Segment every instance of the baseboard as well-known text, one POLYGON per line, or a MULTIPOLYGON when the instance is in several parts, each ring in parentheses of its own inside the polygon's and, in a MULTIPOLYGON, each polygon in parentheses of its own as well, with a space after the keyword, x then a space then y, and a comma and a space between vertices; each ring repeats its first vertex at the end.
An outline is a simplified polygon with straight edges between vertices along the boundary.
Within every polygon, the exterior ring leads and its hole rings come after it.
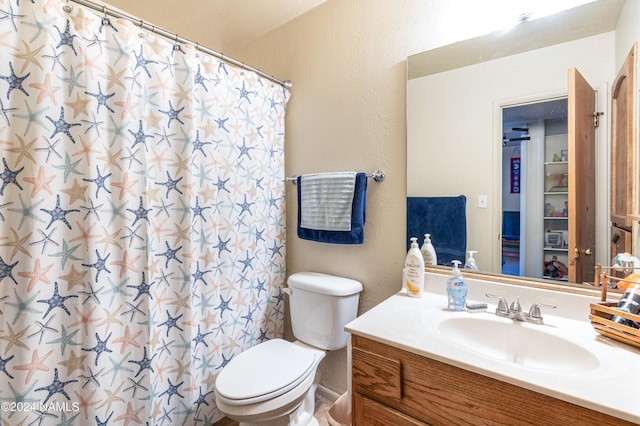
POLYGON ((333 403, 342 395, 320 384, 318 384, 317 388, 316 393, 333 403))

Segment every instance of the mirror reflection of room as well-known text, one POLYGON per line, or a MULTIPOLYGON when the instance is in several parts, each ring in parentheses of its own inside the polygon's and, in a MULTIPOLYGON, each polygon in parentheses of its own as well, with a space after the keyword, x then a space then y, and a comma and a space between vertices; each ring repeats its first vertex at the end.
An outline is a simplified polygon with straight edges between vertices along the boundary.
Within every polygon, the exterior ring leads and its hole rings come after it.
POLYGON ((567 98, 563 97, 559 99, 547 100, 502 108, 503 130, 502 151, 502 274, 554 279, 564 281, 568 280, 567 272, 568 256, 568 167, 567 120, 567 98))
MULTIPOLYGON (((611 87, 634 43, 635 26, 626 14, 628 8, 623 1, 594 3, 601 8, 591 21, 582 15, 579 21, 563 18, 562 25, 550 20, 547 27, 530 32, 526 38, 518 27, 416 54, 408 58, 407 102, 407 197, 439 197, 464 195, 466 199, 467 250, 477 250, 476 259, 480 271, 591 285, 595 263, 608 264, 621 246, 631 247, 632 238, 620 238, 617 246, 613 246, 609 212, 612 104, 611 87), (589 187, 595 195, 572 194, 564 188, 572 183, 568 173, 571 147, 567 139, 575 122, 550 118, 542 119, 549 127, 546 138, 540 138, 532 119, 508 118, 512 108, 548 100, 568 102, 569 82, 576 74, 586 82, 596 104, 586 120, 582 111, 581 121, 588 121, 594 131, 594 172, 581 175, 593 177, 588 186, 583 176, 573 180, 579 189, 589 187), (504 136, 508 139, 532 138, 516 147, 514 139, 503 146, 504 136), (587 227, 588 232, 570 231, 572 226, 587 227), (594 113, 604 124, 594 128, 594 113), (565 267, 574 272, 573 279, 562 272, 565 267), (591 218, 577 224, 587 210, 591 218), (452 158, 454 152, 456 161, 440 161, 436 159, 452 158), (571 201, 577 205, 572 216, 571 201), (551 272, 547 265, 559 265, 551 272)), ((434 246, 438 247, 437 235, 432 235, 434 246)), ((417 213, 407 207, 407 217, 417 213)))

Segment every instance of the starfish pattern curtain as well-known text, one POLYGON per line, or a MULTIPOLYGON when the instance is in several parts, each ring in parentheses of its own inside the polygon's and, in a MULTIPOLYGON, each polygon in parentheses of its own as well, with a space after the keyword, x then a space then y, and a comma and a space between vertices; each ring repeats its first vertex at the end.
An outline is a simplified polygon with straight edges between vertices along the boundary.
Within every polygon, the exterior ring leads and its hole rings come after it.
POLYGON ((215 407, 213 386, 216 375, 235 355, 263 340, 282 336, 284 303, 281 288, 285 273, 284 120, 289 91, 253 73, 238 69, 193 48, 143 30, 130 21, 106 16, 76 4, 55 0, 0 0, 0 355, 0 424, 5 425, 174 425, 211 424, 222 416, 215 407))

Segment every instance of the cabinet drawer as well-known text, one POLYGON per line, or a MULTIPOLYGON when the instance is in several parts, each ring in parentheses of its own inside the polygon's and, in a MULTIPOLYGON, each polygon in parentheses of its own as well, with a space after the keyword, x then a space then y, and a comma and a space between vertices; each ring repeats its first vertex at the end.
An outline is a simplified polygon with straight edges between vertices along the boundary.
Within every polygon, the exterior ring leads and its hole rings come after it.
POLYGON ((352 368, 354 392, 358 392, 367 395, 375 395, 384 398, 389 398, 400 402, 402 396, 401 385, 401 364, 399 360, 374 353, 370 351, 354 347, 352 351, 352 368))
POLYGON ((364 396, 354 392, 353 397, 353 404, 354 409, 353 416, 353 425, 382 426, 426 426, 426 424, 418 421, 398 411, 394 410, 364 396))

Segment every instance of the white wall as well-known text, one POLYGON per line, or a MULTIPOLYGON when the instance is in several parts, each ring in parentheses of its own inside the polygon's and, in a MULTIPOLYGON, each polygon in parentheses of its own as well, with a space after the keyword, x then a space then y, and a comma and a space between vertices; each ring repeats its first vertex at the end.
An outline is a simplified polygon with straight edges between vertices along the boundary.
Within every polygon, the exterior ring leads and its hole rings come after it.
POLYGON ((640 19, 640 2, 636 0, 627 0, 621 13, 621 18, 618 23, 616 30, 615 63, 616 71, 620 68, 624 62, 631 48, 632 44, 640 39, 640 27, 638 23, 640 19))
MULTIPOLYGON (((500 264, 496 241, 499 231, 494 214, 500 212, 501 193, 494 188, 494 179, 500 179, 502 163, 493 161, 499 151, 501 128, 496 133, 496 104, 511 104, 534 97, 567 92, 567 69, 575 66, 595 88, 602 88, 606 97, 608 83, 614 78, 614 33, 612 32, 567 43, 408 81, 407 150, 408 196, 438 196, 463 194, 467 196, 468 234, 467 248, 478 251, 477 262, 481 270, 493 270, 500 264), (481 209, 476 206, 479 194, 489 194, 489 208, 481 209)), ((606 136, 599 142, 606 144, 606 136)))

